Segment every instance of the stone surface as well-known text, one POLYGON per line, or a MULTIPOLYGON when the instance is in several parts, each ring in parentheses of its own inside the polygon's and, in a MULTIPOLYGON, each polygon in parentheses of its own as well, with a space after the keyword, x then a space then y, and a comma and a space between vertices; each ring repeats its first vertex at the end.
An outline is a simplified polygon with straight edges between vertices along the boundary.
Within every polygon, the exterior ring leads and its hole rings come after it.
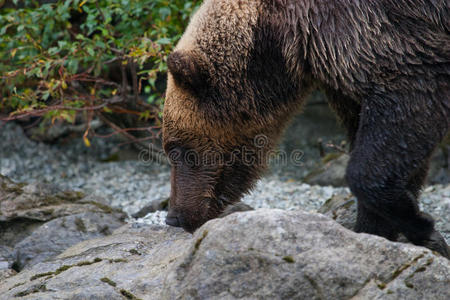
POLYGON ((429 171, 427 179, 427 183, 431 185, 440 184, 450 184, 450 134, 447 137, 436 150, 431 158, 429 171))
POLYGON ((301 164, 295 163, 291 160, 286 163, 283 162, 272 164, 272 170, 277 173, 281 177, 290 178, 298 180, 302 180, 313 170, 322 167, 322 155, 336 151, 332 147, 328 147, 327 144, 340 145, 346 138, 346 134, 344 128, 339 125, 335 115, 329 107, 326 99, 322 93, 314 93, 307 100, 302 112, 292 120, 286 129, 280 143, 279 147, 281 151, 285 151, 288 157, 291 157, 293 151, 302 153, 301 164))
POLYGON ((349 160, 349 155, 343 154, 337 157, 326 162, 319 168, 313 171, 307 176, 305 177, 304 181, 309 184, 314 185, 329 185, 337 187, 340 186, 346 186, 345 174, 347 165, 349 160))
POLYGON ((12 268, 12 267, 14 260, 13 249, 9 247, 2 245, 0 245, 0 270, 12 268))
POLYGON ((343 226, 348 229, 353 230, 355 223, 356 225, 357 207, 356 197, 349 193, 345 195, 336 195, 327 200, 318 211, 318 212, 323 214, 331 218, 343 226))
POLYGON ((12 248, 6 246, 0 245, 0 282, 7 278, 12 276, 16 274, 16 273, 17 272, 12 269, 14 261, 13 250, 12 248))
POLYGON ((132 293, 140 298, 153 299, 152 296, 162 293, 163 289, 163 284, 168 268, 176 262, 178 258, 184 254, 192 238, 190 234, 186 233, 180 229, 163 226, 132 228, 128 225, 119 229, 112 235, 102 238, 84 241, 70 248, 54 259, 47 262, 40 263, 24 271, 0 284, 0 299, 7 299, 18 294, 25 295, 24 299, 124 299, 123 293, 132 293))
POLYGON ((48 221, 58 217, 65 216, 88 211, 97 212, 110 212, 112 209, 104 205, 98 201, 99 197, 95 198, 85 197, 83 193, 70 191, 62 191, 53 185, 37 183, 26 184, 22 183, 16 183, 4 176, 0 175, 0 222, 10 222, 18 219, 22 220, 24 219, 39 222, 48 221))
POLYGON ((52 185, 35 183, 29 184, 22 184, 16 183, 5 177, 0 175, 0 269, 4 269, 1 276, 6 277, 11 275, 10 269, 20 270, 30 264, 35 264, 60 253, 67 248, 83 240, 110 234, 115 229, 124 224, 125 214, 104 204, 104 200, 97 197, 85 196, 81 193, 69 191, 62 191, 52 185))
POLYGON ((108 235, 114 230, 124 224, 123 220, 119 215, 103 213, 86 212, 84 213, 76 214, 55 219, 44 224, 34 231, 27 237, 15 245, 13 255, 18 269, 22 269, 40 262, 59 254, 69 247, 82 241, 108 235))
POLYGON ((0 282, 1 282, 7 278, 11 277, 17 274, 17 272, 15 270, 11 269, 0 269, 0 282))
POLYGON ((132 215, 133 218, 142 218, 146 216, 147 214, 156 212, 157 211, 167 211, 168 208, 169 198, 165 198, 167 199, 160 199, 154 200, 149 204, 140 209, 137 213, 133 214, 132 215))
POLYGON ((394 243, 372 235, 353 233, 323 215, 298 211, 286 211, 274 209, 263 209, 254 211, 235 213, 221 219, 212 220, 204 225, 192 236, 179 229, 162 226, 121 227, 109 236, 82 242, 68 249, 57 257, 30 267, 0 283, 0 299, 10 299, 21 295, 25 299, 174 299, 425 299, 442 300, 450 298, 450 261, 434 254, 425 248, 399 243, 394 243))

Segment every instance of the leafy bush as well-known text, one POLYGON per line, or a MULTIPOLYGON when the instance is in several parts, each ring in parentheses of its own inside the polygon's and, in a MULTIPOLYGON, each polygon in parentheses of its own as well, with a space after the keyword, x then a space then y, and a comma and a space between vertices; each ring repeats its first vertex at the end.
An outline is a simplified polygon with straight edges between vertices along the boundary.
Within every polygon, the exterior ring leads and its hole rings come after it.
POLYGON ((13 5, 7 5, 0 9, 0 53, 1 95, 0 110, 3 120, 9 120, 31 116, 42 116, 46 121, 65 120, 72 123, 80 113, 86 115, 92 120, 92 114, 125 113, 134 115, 146 120, 151 119, 156 125, 163 103, 164 81, 166 69, 166 57, 180 37, 192 13, 199 5, 201 1, 161 0, 113 0, 19 1, 15 0, 13 5))

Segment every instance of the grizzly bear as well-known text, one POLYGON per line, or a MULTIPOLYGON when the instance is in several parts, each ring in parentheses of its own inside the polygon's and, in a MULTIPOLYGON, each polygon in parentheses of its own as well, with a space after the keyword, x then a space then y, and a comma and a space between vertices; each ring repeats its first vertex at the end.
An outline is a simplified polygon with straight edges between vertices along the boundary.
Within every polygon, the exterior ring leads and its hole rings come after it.
POLYGON ((243 194, 249 191, 266 166, 266 155, 276 144, 288 121, 299 109, 305 98, 311 91, 319 89, 325 92, 329 102, 348 131, 351 158, 346 171, 346 181, 358 201, 358 212, 355 231, 375 234, 394 241, 400 232, 413 244, 425 246, 450 259, 449 248, 441 234, 435 230, 433 218, 419 209, 417 200, 427 172, 429 158, 436 146, 448 134, 450 121, 450 2, 445 0, 386 0, 370 1, 348 0, 335 1, 319 0, 206 0, 192 18, 186 31, 167 61, 169 72, 163 120, 163 144, 172 164, 170 208, 166 223, 192 232, 207 221, 220 215, 226 207, 238 202, 243 194), (267 138, 262 151, 256 148, 254 140, 259 135, 267 138))

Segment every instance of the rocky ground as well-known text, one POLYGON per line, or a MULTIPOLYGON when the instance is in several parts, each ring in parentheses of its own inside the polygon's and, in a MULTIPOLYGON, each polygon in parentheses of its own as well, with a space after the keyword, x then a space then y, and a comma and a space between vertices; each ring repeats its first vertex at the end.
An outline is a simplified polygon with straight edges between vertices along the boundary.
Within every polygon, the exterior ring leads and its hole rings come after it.
MULTIPOLYGON (((12 123, 7 123, 0 132, 0 173, 17 182, 35 182, 50 183, 60 188, 82 192, 107 199, 108 204, 116 208, 120 208, 130 216, 135 214, 148 205, 166 200, 170 192, 170 172, 167 166, 139 160, 139 153, 127 151, 129 160, 110 161, 111 157, 120 157, 125 151, 118 148, 120 141, 112 140, 94 139, 90 148, 86 147, 80 138, 53 145, 38 143, 27 138, 20 127, 12 123)), ((299 182, 294 175, 290 177, 285 173, 281 173, 282 168, 275 166, 275 170, 260 181, 252 192, 244 197, 243 202, 255 208, 277 208, 289 210, 300 209, 313 212, 318 210, 324 202, 336 195, 349 195, 349 188, 339 187, 311 185, 299 182)), ((438 227, 450 243, 450 184, 440 184, 426 187, 420 201, 423 209, 436 218, 438 227)), ((164 224, 165 212, 160 211, 135 219, 131 218, 127 221, 150 224, 164 224)), ((317 164, 311 162, 298 167, 304 173, 312 173, 317 164)), ((345 166, 330 166, 335 169, 333 177, 342 177, 345 166)), ((310 148, 306 153, 313 153, 310 148)), ((283 147, 290 148, 284 143, 283 147)), ((305 160, 314 155, 310 154, 305 160)))
MULTIPOLYGON (((304 164, 295 170, 290 166, 275 166, 242 201, 259 210, 228 217, 207 224, 193 236, 164 225, 165 211, 149 212, 166 200, 170 190, 169 167, 140 160, 139 153, 119 145, 122 141, 94 139, 90 148, 83 144, 80 137, 50 145, 27 139, 19 125, 9 123, 0 127, 0 173, 1 177, 0 200, 0 283, 0 299, 19 297, 34 299, 72 298, 145 299, 175 299, 182 298, 203 299, 207 298, 246 299, 257 297, 276 299, 299 297, 299 285, 308 299, 387 298, 398 299, 399 294, 411 299, 449 299, 448 288, 450 281, 450 263, 420 247, 390 242, 373 236, 353 234, 331 221, 314 213, 320 211, 350 229, 356 212, 354 199, 346 187, 310 185, 301 182, 342 184, 346 160, 345 154, 324 162, 312 144, 296 145, 305 149, 304 164), (270 276, 270 284, 259 279, 270 276), (242 231, 235 232, 236 224, 243 227, 242 231)), ((443 183, 426 186, 421 197, 421 207, 435 217, 437 227, 450 244, 450 184, 446 183, 447 170, 435 168, 435 177, 443 183)), ((293 149, 296 142, 289 134, 280 149, 293 149)), ((341 131, 330 136, 339 139, 341 131)))

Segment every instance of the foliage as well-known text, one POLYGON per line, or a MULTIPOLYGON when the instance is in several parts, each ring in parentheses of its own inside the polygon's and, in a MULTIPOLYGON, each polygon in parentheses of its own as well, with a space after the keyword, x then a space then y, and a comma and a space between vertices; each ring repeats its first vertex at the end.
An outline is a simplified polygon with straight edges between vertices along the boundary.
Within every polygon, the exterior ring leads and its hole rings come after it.
POLYGON ((9 114, 6 120, 32 115, 37 115, 53 122, 60 118, 72 123, 80 112, 87 114, 104 113, 115 111, 138 113, 140 118, 157 120, 163 101, 164 84, 158 83, 166 71, 166 57, 183 32, 190 16, 201 1, 161 0, 74 0, 58 1, 16 0, 10 8, 0 8, 0 55, 1 93, 0 112, 9 114))

